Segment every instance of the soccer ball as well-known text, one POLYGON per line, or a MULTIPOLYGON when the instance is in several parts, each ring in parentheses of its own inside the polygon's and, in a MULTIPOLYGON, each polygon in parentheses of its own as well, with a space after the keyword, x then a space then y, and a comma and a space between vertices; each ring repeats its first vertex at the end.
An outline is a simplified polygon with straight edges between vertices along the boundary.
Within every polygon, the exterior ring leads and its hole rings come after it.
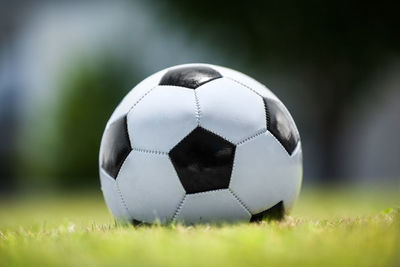
POLYGON ((106 126, 101 143, 99 162, 101 185, 105 200, 115 218, 137 224, 158 222, 162 224, 180 222, 185 224, 248 221, 259 221, 265 218, 282 218, 291 208, 299 192, 302 179, 302 153, 299 133, 291 116, 280 100, 267 88, 253 79, 239 72, 223 67, 206 64, 186 64, 165 69, 147 78, 130 91, 113 113, 106 126))

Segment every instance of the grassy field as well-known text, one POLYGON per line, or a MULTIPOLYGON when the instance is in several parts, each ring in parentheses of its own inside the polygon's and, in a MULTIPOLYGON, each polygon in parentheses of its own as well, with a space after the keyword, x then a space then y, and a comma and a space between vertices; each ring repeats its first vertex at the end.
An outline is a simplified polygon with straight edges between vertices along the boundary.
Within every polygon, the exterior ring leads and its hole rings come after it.
POLYGON ((42 266, 54 265, 59 266, 109 266, 113 265, 132 266, 248 266, 292 265, 319 266, 400 266, 400 195, 398 190, 371 190, 336 190, 332 191, 310 190, 303 191, 297 204, 291 215, 280 222, 218 226, 207 226, 185 227, 180 225, 143 227, 117 226, 108 212, 100 194, 76 193, 71 195, 32 197, 28 197, 0 202, 0 266, 42 266))

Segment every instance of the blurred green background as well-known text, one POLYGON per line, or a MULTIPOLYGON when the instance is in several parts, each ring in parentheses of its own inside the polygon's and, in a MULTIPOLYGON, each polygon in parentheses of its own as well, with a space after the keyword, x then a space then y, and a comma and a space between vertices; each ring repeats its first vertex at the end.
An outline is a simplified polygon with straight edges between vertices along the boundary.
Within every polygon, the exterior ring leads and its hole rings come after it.
POLYGON ((400 23, 398 17, 400 5, 393 1, 364 2, 352 1, 185 1, 181 0, 159 1, 94 1, 0 0, 0 266, 231 266, 298 266, 398 266, 400 242, 400 156, 400 23), (103 130, 116 105, 139 82, 153 73, 169 66, 192 62, 201 62, 226 66, 248 74, 266 85, 283 101, 293 115, 301 135, 304 155, 304 175, 302 192, 291 215, 280 221, 224 226, 205 225, 185 227, 180 225, 142 227, 126 226, 115 223, 102 198, 98 174, 98 153, 103 130))
POLYGON ((400 186, 400 152, 400 42, 398 12, 400 6, 392 1, 367 2, 347 1, 217 1, 205 0, 198 2, 176 0, 172 1, 28 1, 20 0, 0 2, 0 195, 36 190, 55 189, 99 189, 97 160, 101 135, 107 120, 122 97, 141 80, 154 72, 172 65, 193 62, 203 62, 227 66, 245 73, 265 84, 285 103, 295 119, 301 135, 304 153, 304 186, 369 185, 400 186))

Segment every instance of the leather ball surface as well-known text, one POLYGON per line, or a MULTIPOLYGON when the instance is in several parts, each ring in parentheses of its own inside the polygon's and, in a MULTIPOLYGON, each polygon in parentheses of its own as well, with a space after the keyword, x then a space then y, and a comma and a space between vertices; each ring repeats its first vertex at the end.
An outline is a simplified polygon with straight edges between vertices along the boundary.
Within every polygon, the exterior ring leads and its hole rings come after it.
POLYGON ((223 67, 206 64, 186 64, 165 69, 147 78, 131 90, 118 106, 107 123, 101 143, 99 161, 101 187, 107 204, 113 215, 119 220, 129 221, 135 224, 160 222, 165 223, 181 222, 186 224, 249 221, 259 221, 266 217, 280 218, 292 208, 300 189, 302 178, 302 152, 299 134, 293 119, 284 105, 270 90, 253 79, 239 72, 223 67))

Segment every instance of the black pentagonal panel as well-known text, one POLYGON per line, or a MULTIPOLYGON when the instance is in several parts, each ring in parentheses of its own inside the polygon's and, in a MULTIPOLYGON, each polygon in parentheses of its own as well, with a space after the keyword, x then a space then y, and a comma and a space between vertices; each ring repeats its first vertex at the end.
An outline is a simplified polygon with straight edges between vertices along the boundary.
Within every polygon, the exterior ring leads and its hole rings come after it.
POLYGON ((252 215, 250 222, 259 222, 265 220, 269 220, 267 221, 274 220, 279 220, 283 219, 284 215, 284 208, 283 201, 281 201, 277 203, 277 204, 270 208, 266 210, 256 214, 252 215))
POLYGON ((103 138, 101 152, 102 150, 101 159, 101 166, 111 177, 116 178, 119 171, 125 159, 131 151, 131 146, 128 134, 127 127, 127 120, 126 115, 111 124, 106 131, 103 138))
POLYGON ((179 86, 194 89, 208 82, 218 78, 222 77, 220 73, 213 69, 209 67, 201 66, 192 66, 188 67, 183 67, 170 70, 163 76, 159 84, 160 85, 166 85, 179 86))
POLYGON ((287 110, 284 108, 282 104, 274 100, 268 98, 264 98, 264 103, 266 112, 267 122, 267 128, 279 141, 290 155, 291 155, 296 147, 299 140, 299 136, 295 124, 287 110))
POLYGON ((197 193, 212 190, 228 188, 230 180, 235 152, 235 145, 215 134, 208 131, 201 127, 197 127, 168 153, 176 170, 180 180, 187 193, 197 193))

